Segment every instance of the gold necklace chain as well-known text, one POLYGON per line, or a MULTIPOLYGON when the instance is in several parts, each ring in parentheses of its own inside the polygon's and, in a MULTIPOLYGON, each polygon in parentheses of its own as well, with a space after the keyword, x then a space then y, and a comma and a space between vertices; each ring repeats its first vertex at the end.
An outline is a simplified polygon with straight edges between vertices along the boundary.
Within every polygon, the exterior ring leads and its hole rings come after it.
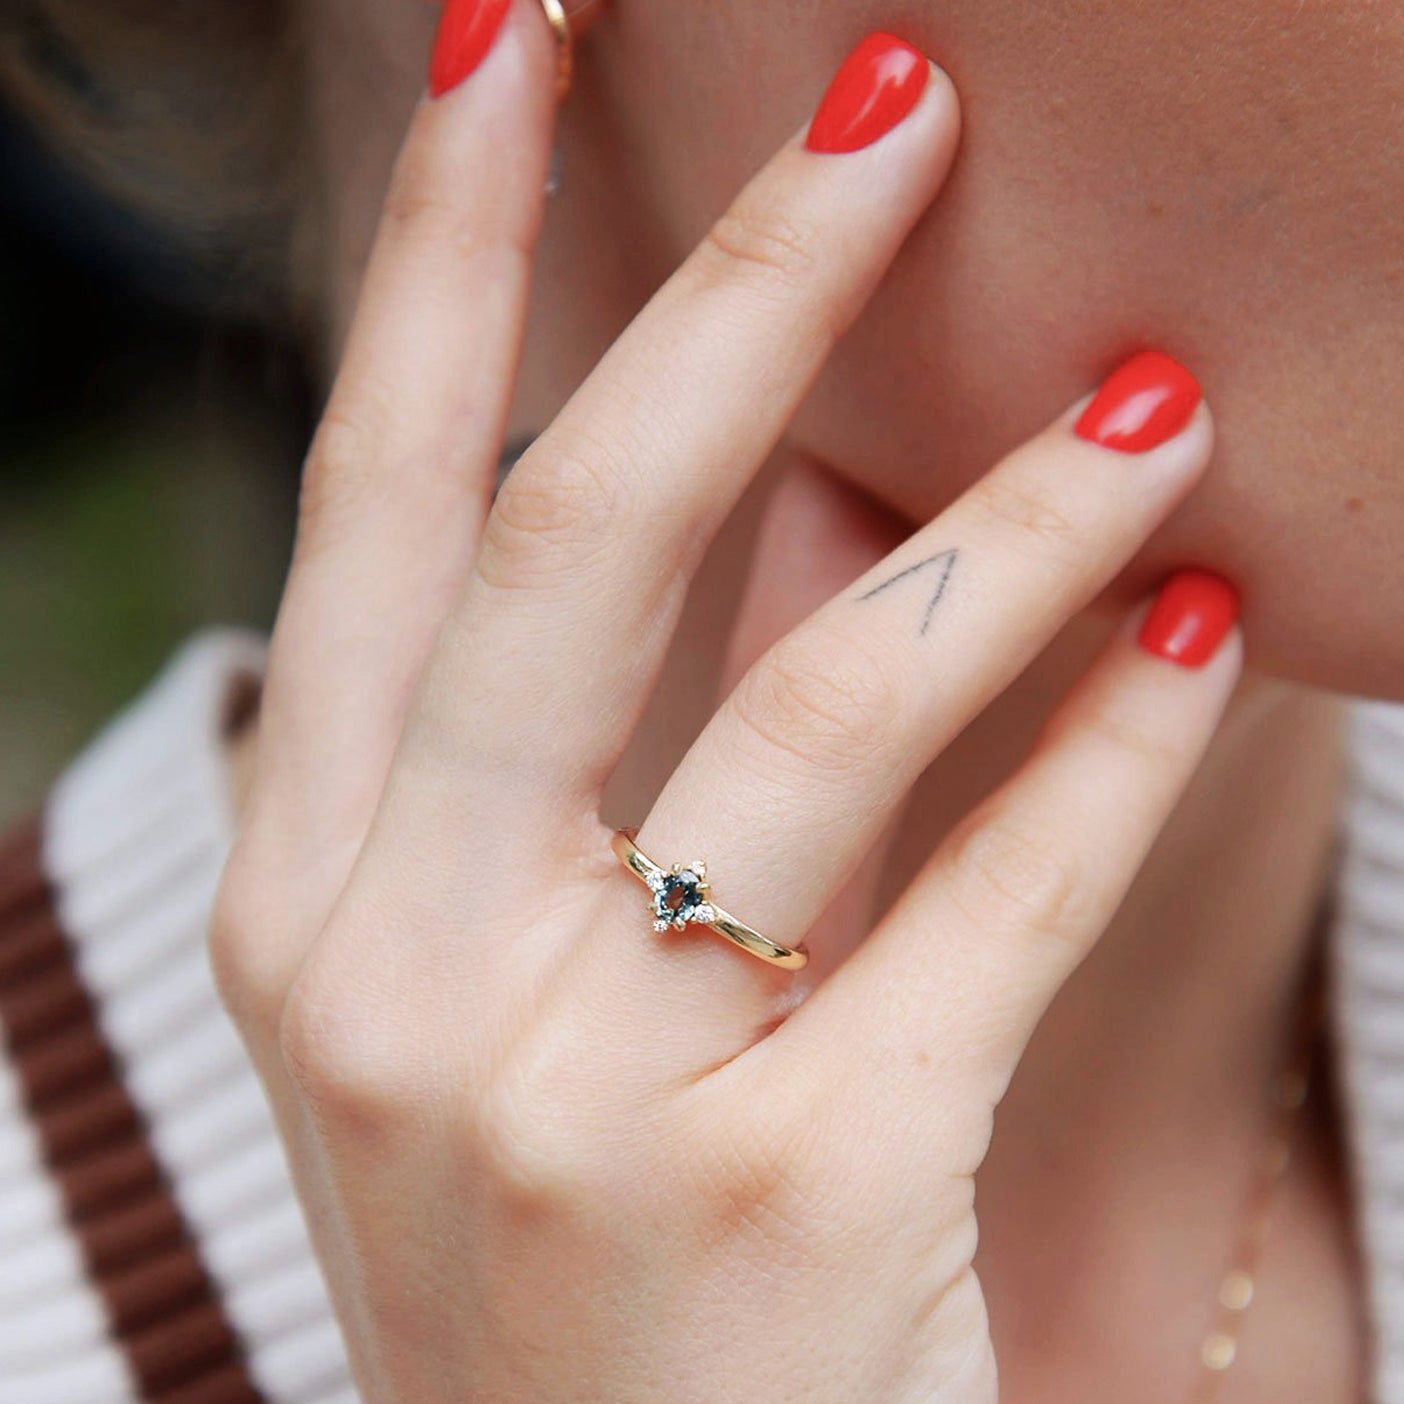
POLYGON ((1198 1382, 1191 1404, 1217 1404, 1222 1395, 1226 1376, 1238 1359, 1245 1317, 1257 1294, 1260 1267, 1281 1185, 1292 1162, 1295 1140, 1302 1112, 1308 1101, 1312 1066, 1324 1012, 1319 981, 1311 980, 1285 1064, 1273 1078, 1270 1090, 1270 1128, 1245 1205, 1242 1228, 1229 1267, 1219 1282, 1212 1325, 1201 1343, 1198 1382))

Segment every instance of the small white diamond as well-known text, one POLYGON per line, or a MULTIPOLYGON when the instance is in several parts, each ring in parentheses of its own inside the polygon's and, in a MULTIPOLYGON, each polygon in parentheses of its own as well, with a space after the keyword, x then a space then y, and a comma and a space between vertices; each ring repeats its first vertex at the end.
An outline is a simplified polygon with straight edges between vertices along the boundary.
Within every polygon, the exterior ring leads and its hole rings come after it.
POLYGON ((655 920, 653 923, 654 930, 660 932, 668 930, 671 923, 664 920, 655 920))
POLYGON ((716 921, 716 914, 715 909, 708 904, 701 904, 696 908, 693 919, 698 922, 703 923, 710 923, 716 921))
POLYGON ((666 878, 660 873, 653 873, 647 879, 647 884, 651 890, 656 892, 662 889, 666 883, 666 878))

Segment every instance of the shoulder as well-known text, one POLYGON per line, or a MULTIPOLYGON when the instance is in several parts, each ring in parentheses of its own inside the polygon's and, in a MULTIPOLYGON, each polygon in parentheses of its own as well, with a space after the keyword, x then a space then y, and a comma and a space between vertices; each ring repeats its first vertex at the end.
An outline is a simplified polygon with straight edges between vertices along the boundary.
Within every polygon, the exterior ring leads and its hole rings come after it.
POLYGON ((345 1360, 261 1088, 216 995, 204 948, 207 920, 233 827, 222 740, 262 676, 263 643, 247 633, 214 632, 192 639, 147 691, 97 738, 58 781, 41 811, 0 840, 0 1228, 7 1268, 0 1286, 0 1397, 113 1404, 178 1395, 191 1403, 350 1398, 345 1360))

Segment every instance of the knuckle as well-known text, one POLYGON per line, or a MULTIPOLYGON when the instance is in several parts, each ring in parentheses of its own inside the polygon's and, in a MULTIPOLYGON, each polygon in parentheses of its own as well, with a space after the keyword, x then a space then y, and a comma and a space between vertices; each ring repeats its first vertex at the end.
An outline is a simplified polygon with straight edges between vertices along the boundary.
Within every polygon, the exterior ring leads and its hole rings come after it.
POLYGON ((1084 525, 1068 515, 1042 492, 1018 482, 1009 473, 997 473, 985 479, 973 497, 978 508, 1001 527, 1012 527, 1021 537, 1032 538, 1040 547, 1054 555, 1057 560, 1075 564, 1088 559, 1089 533, 1084 525))
POLYGON ((837 1177, 822 1172, 817 1159, 815 1121, 794 1115, 777 1116, 762 1122, 754 1117, 732 1115, 720 1127, 710 1121, 699 1136, 689 1137, 687 1162, 698 1181, 698 1201, 702 1207, 702 1232, 716 1244, 741 1239, 765 1244, 772 1259, 776 1249, 806 1258, 812 1252, 818 1235, 838 1220, 833 1206, 827 1202, 837 1177))
POLYGON ((976 810, 957 828, 948 854, 956 902, 971 922, 982 927, 1012 928, 1064 942, 1074 942, 1083 928, 1087 904, 1086 878, 1070 845, 1060 844, 1054 832, 1038 832, 1004 814, 976 810))
POLYGON ((376 483, 394 476, 377 472, 389 416, 382 398, 368 387, 360 387, 354 396, 335 392, 318 426, 303 468, 298 505, 297 539, 299 551, 315 550, 341 538, 349 521, 359 515, 376 483))
POLYGON ((512 588, 560 582, 560 561, 564 554, 575 567, 611 545, 621 534, 621 516, 628 508, 625 479, 619 467, 599 445, 591 444, 571 448, 549 445, 534 446, 506 479, 488 518, 480 550, 479 571, 487 583, 512 588))
POLYGON ((265 875, 246 838, 239 841, 232 850, 221 878, 208 929, 207 946, 216 989, 232 1020, 247 1036, 274 1028, 291 978, 291 960, 269 900, 265 875))
POLYGON ((425 1085, 408 1041, 413 1035, 406 1021, 386 1017, 382 1002, 355 977, 314 956, 297 976, 283 1004, 277 1030, 278 1049, 288 1078, 319 1121, 363 1137, 390 1132, 417 1117, 425 1103, 425 1085))
POLYGON ((547 1087, 515 1057, 498 1069, 472 1098, 467 1114, 465 1156, 478 1183, 483 1185, 503 1213, 519 1221, 575 1212, 583 1205, 605 1206, 620 1178, 617 1154, 609 1155, 579 1125, 579 1108, 547 1087))
POLYGON ((812 768, 847 775, 856 767, 870 762, 896 728, 901 698, 887 668, 844 645, 845 657, 817 650, 812 644, 788 640, 776 646, 742 679, 733 696, 733 712, 746 734, 757 736, 766 747, 791 752, 812 768))
POLYGON ((415 166, 402 166, 397 170, 384 204, 381 219, 381 235, 392 242, 416 245, 434 244, 463 261, 479 256, 485 246, 479 226, 469 210, 451 200, 434 193, 431 180, 415 166))
POLYGON ((710 278, 756 282, 784 294, 809 280, 818 262, 819 232, 783 212, 762 209, 753 204, 739 203, 720 217, 710 228, 699 250, 699 269, 710 278))
MULTIPOLYGON (((1101 706, 1082 712, 1066 721, 1063 726, 1082 733, 1096 743, 1108 745, 1123 756, 1130 756, 1143 767, 1160 771, 1178 769, 1186 759, 1185 747, 1173 739, 1153 730, 1143 721, 1113 707, 1101 706)), ((1056 738, 1058 731, 1057 727, 1050 732, 1050 741, 1056 738)))

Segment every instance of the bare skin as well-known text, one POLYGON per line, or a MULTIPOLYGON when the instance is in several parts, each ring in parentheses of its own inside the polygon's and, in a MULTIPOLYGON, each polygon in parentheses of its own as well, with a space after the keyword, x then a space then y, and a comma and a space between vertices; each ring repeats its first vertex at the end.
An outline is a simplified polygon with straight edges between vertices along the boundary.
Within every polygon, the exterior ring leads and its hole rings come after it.
MULTIPOLYGON (((1188 793, 1094 955, 1075 975, 1046 1016, 1000 1110, 993 1147, 977 1181, 983 1228, 980 1270, 989 1300, 1006 1400, 1065 1404, 1093 1400, 1180 1404, 1191 1379, 1264 1134, 1265 1089, 1288 1033, 1323 880, 1341 774, 1341 703, 1312 690, 1248 676, 1188 793), (1282 754, 1308 757, 1311 763, 1284 771, 1282 754), (1245 812, 1270 816, 1260 829, 1241 820, 1245 812), (1191 1205, 1192 1213, 1166 1214, 1166 1203, 1191 1205)), ((1332 1163, 1340 1127, 1314 1116, 1278 1207, 1257 1297, 1226 1400, 1351 1402, 1363 1398, 1363 1329, 1348 1204, 1332 1163)), ((884 883, 895 891, 971 802, 1000 780, 1104 631, 1091 624, 1064 650, 1052 651, 935 764, 918 790, 884 883)), ((665 685, 612 799, 620 817, 644 811, 679 752, 677 713, 694 694, 665 685)), ((715 558, 712 590, 703 576, 690 610, 695 632, 688 663, 721 673, 720 647, 699 661, 695 637, 725 638, 726 619, 708 627, 727 563, 715 558)), ((232 748, 235 783, 244 792, 252 773, 257 732, 251 726, 232 748)))
MULTIPOLYGON (((1023 1061, 1000 1117, 994 1147, 980 1174, 981 1262, 1007 1400, 1184 1400, 1259 1138, 1265 1083, 1281 1052, 1323 887, 1341 775, 1341 705, 1330 694, 1250 670, 1191 788, 1097 950, 1054 1004, 1023 1061), (1166 1215, 1166 1203, 1191 1206, 1184 1214, 1166 1215)), ((1341 1186, 1323 1167, 1334 1126, 1310 1122, 1313 1148, 1291 1173, 1241 1357, 1224 1399, 1350 1401, 1361 1397, 1360 1311, 1341 1186)), ((607 248, 621 246, 613 223, 626 203, 603 177, 603 160, 584 116, 567 129, 569 186, 540 258, 536 321, 512 418, 521 432, 545 424, 643 297, 631 270, 606 258, 582 297, 571 257, 593 231, 607 248)), ((1085 614, 938 761, 919 788, 879 886, 895 894, 953 823, 1016 765, 1040 724, 1110 631, 1107 610, 1085 614)), ((358 69, 328 59, 322 66, 321 110, 339 115, 323 128, 342 261, 333 323, 344 327, 402 110, 417 92, 417 68, 355 127, 337 84, 355 92, 358 69)), ((609 795, 609 811, 622 822, 644 812, 715 704, 713 688, 684 684, 685 669, 672 666, 609 795)), ((688 669, 718 684, 728 669, 727 632, 753 498, 709 557, 688 605, 688 669)), ((885 476, 882 496, 900 508, 944 506, 963 485, 957 473, 915 493, 885 476)), ((1173 540, 1131 576, 1139 582, 1173 559, 1173 540)), ((833 470, 861 482, 873 475, 835 454, 833 470)), ((251 735, 236 750, 236 772, 247 774, 251 735)), ((422 27, 421 16, 385 19, 391 29, 422 27)), ((650 226, 666 259, 669 230, 650 226)))

